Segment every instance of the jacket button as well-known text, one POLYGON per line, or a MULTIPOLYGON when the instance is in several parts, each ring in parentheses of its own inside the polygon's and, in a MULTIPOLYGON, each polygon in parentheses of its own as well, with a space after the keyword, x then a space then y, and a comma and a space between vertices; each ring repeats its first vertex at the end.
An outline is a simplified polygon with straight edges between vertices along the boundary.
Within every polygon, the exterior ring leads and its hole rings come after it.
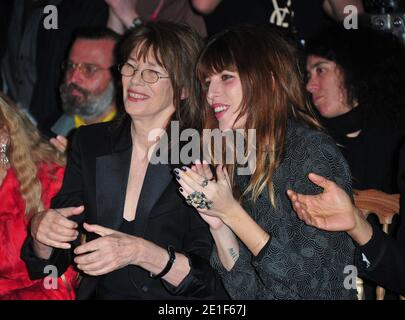
POLYGON ((142 291, 146 293, 147 291, 148 293, 148 287, 145 285, 144 284, 141 288, 142 291))

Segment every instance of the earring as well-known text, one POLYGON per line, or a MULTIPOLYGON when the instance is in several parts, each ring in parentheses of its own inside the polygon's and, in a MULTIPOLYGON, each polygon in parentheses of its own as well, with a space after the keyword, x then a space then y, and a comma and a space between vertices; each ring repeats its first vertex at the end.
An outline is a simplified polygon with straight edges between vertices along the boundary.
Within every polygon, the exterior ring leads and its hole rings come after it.
POLYGON ((7 150, 7 144, 0 144, 0 164, 6 167, 9 165, 9 160, 6 154, 7 150))

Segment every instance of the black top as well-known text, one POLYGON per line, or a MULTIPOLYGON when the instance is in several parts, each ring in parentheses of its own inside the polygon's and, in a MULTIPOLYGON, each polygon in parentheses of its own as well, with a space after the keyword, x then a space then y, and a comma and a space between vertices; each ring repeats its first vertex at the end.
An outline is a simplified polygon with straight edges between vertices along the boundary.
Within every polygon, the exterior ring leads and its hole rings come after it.
POLYGON ((367 189, 377 189, 389 193, 398 193, 397 179, 398 175, 398 158, 400 145, 404 135, 405 127, 391 119, 383 113, 372 113, 366 114, 362 107, 358 106, 351 111, 338 117, 330 119, 321 119, 323 124, 337 143, 349 164, 351 170, 353 182, 353 188, 362 190, 367 189), (359 130, 361 130, 360 134, 355 138, 349 138, 345 135, 359 130))

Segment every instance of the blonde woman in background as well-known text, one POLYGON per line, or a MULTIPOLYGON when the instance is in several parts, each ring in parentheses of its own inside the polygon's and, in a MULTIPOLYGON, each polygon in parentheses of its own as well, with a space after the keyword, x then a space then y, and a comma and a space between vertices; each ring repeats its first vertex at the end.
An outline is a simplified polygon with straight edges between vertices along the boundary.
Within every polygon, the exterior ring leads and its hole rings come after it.
POLYGON ((25 264, 20 258, 22 245, 27 235, 27 227, 31 216, 49 207, 50 201, 59 189, 63 178, 65 160, 62 154, 40 136, 37 130, 26 117, 4 94, 0 93, 0 300, 20 300, 74 299, 73 283, 76 278, 76 272, 70 268, 61 278, 46 281, 30 280, 25 264))

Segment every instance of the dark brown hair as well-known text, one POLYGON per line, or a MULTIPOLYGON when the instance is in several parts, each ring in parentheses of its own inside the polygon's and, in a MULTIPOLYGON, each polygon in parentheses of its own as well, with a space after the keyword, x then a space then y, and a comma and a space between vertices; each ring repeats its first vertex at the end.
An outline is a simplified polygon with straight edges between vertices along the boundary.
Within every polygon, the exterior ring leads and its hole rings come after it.
MULTIPOLYGON (((245 129, 256 129, 257 153, 256 169, 252 176, 248 187, 245 193, 252 192, 252 197, 255 201, 267 184, 269 191, 270 199, 274 199, 272 176, 277 167, 281 164, 284 155, 287 120, 292 119, 303 124, 307 127, 318 129, 320 128, 307 101, 302 74, 300 70, 298 58, 295 48, 272 29, 265 27, 257 27, 243 26, 227 30, 211 38, 203 50, 197 63, 197 75, 202 83, 210 74, 222 72, 223 70, 238 71, 241 82, 243 97, 238 118, 247 115, 245 129)), ((204 113, 204 128, 218 127, 211 108, 205 102, 204 113)), ((235 168, 231 167, 229 171, 233 172, 235 168)))

